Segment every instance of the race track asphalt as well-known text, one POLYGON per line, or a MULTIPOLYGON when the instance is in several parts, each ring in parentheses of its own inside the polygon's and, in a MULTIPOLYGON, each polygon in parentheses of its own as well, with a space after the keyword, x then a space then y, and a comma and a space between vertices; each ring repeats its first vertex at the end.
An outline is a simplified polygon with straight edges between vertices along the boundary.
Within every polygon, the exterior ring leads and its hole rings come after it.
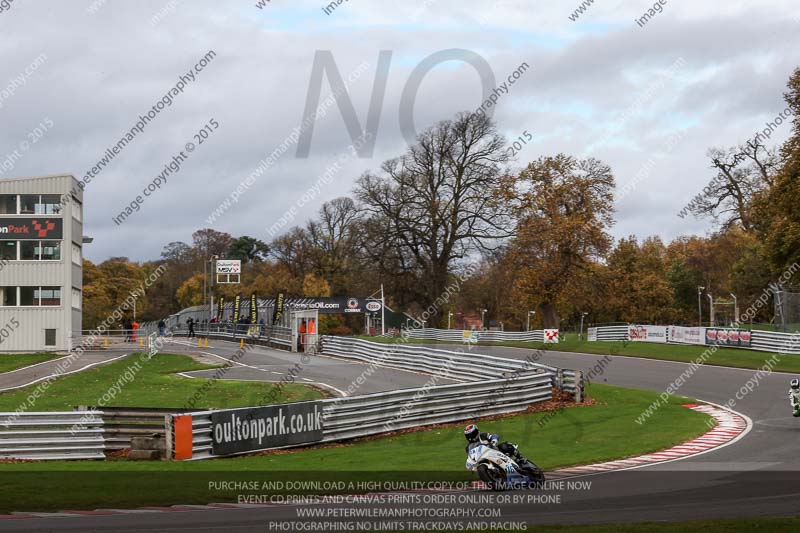
MULTIPOLYGON (((761 377, 758 387, 737 399, 736 395, 756 371, 702 365, 676 393, 723 405, 731 398, 737 400, 734 409, 753 420, 752 430, 732 445, 690 458, 633 470, 583 476, 574 481, 592 482, 590 487, 572 491, 561 487, 539 494, 548 498, 535 499, 536 492, 513 492, 525 501, 498 503, 485 502, 472 507, 500 510, 501 516, 496 521, 535 524, 564 524, 657 521, 792 515, 800 515, 800 420, 790 417, 787 396, 790 374, 774 373, 761 377)), ((0 531, 107 531, 126 532, 143 531, 240 532, 277 530, 271 522, 300 523, 306 520, 298 517, 299 504, 208 511, 10 520, 0 523, 0 531)), ((687 368, 687 364, 611 355, 595 382, 662 392, 687 368)), ((552 351, 543 354, 538 361, 550 365, 591 371, 604 356, 552 351)), ((514 348, 481 346, 472 352, 519 359, 525 358, 532 351, 514 348)), ((342 379, 353 378, 359 367, 342 366, 336 360, 319 367, 321 373, 338 372, 342 379)), ((424 376, 400 376, 393 369, 386 373, 392 384, 414 386, 414 379, 425 380, 424 376)), ((288 362, 271 353, 278 361, 256 363, 261 355, 255 354, 245 364, 272 366, 288 362)), ((336 509, 353 509, 354 505, 323 504, 314 507, 331 510, 331 516, 336 516, 336 509)), ((433 506, 438 509, 465 508, 463 501, 433 506)), ((393 508, 397 506, 384 504, 360 504, 359 509, 393 508)), ((523 448, 535 460, 536 442, 523 443, 523 448)), ((231 353, 229 348, 216 347, 211 351, 225 357, 231 353)), ((481 492, 482 497, 497 502, 498 495, 481 492)), ((328 376, 314 374, 315 378, 335 380, 328 376)))

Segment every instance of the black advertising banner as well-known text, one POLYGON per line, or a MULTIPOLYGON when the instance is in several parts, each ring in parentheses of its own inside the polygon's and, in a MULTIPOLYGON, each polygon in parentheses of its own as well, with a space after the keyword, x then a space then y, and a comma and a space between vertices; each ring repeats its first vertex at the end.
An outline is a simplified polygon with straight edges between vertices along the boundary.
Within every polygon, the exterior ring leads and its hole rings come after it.
POLYGON ((241 300, 240 295, 236 295, 234 301, 233 319, 232 319, 234 324, 238 324, 240 312, 240 302, 241 300))
POLYGON ((278 293, 276 299, 276 303, 275 312, 273 317, 272 324, 274 326, 279 322, 282 317, 284 311, 285 297, 285 293, 278 293))
POLYGON ((750 347, 752 335, 749 330, 726 329, 710 328, 706 328, 706 345, 728 346, 743 347, 750 347))
POLYGON ((222 322, 223 315, 224 301, 224 296, 220 296, 218 303, 217 316, 217 321, 218 323, 222 322))
POLYGON ((35 218, 0 218, 0 240, 59 240, 63 239, 63 222, 61 218, 46 218, 39 217, 35 218))
POLYGON ((321 314, 345 314, 354 313, 377 312, 381 310, 382 306, 381 302, 377 300, 369 300, 365 298, 353 297, 321 297, 317 298, 299 298, 286 301, 285 306, 297 310, 311 310, 316 309, 321 314))
POLYGON ((252 292, 250 299, 250 324, 254 325, 258 323, 258 316, 257 299, 256 292, 252 292))
POLYGON ((322 403, 318 401, 306 402, 260 407, 215 411, 211 415, 212 455, 225 455, 281 447, 289 445, 313 443, 323 439, 322 403))

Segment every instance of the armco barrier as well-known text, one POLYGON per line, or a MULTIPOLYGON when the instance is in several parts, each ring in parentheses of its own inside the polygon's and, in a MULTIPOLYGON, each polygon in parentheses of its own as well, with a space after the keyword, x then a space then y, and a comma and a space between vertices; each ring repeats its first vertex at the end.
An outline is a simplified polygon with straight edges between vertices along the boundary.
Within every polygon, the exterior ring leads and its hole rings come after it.
MULTIPOLYGON (((432 375, 431 386, 347 397, 322 400, 322 436, 316 440, 277 446, 282 447, 335 441, 380 434, 413 427, 454 422, 523 411, 531 404, 551 399, 553 386, 574 395, 576 401, 583 401, 583 377, 580 371, 556 368, 532 362, 396 343, 384 344, 353 338, 324 336, 321 341, 321 355, 347 359, 371 365, 416 371, 432 375), (463 383, 436 385, 436 378, 459 380, 463 383)), ((221 456, 213 453, 212 417, 214 410, 171 416, 168 425, 168 441, 174 458, 195 460, 221 456)))
POLYGON ((380 343, 347 337, 323 336, 321 354, 404 370, 413 370, 452 379, 475 380, 507 377, 525 371, 538 370, 548 372, 553 378, 553 386, 571 394, 575 394, 576 386, 573 370, 565 370, 567 378, 559 381, 557 377, 558 368, 526 360, 509 359, 463 351, 454 351, 397 343, 380 343))
MULTIPOLYGON (((296 444, 301 445, 330 442, 374 435, 415 427, 454 422, 523 411, 531 404, 552 399, 551 374, 542 370, 510 378, 394 391, 349 397, 322 400, 323 410, 323 430, 321 440, 296 444)), ((211 411, 171 416, 169 442, 175 459, 207 459, 217 456, 213 454, 211 411)))
POLYGON ((73 411, 71 412, 46 412, 0 413, 0 458, 7 458, 41 460, 93 459, 105 459, 102 412, 94 411, 73 411))
POLYGON ((106 451, 114 451, 126 449, 130 449, 132 437, 149 437, 158 436, 164 438, 166 433, 167 416, 176 413, 194 411, 174 408, 104 407, 100 409, 88 406, 77 406, 76 411, 96 413, 102 411, 103 427, 103 434, 106 451))

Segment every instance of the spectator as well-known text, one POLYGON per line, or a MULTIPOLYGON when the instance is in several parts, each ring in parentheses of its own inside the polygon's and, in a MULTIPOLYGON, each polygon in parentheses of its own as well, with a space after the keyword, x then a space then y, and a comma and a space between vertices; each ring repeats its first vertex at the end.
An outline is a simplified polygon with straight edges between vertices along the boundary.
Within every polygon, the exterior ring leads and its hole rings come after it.
POLYGON ((164 336, 165 336, 166 329, 166 325, 165 321, 163 319, 159 320, 158 325, 159 336, 163 337, 164 336))
POLYGON ((132 320, 128 319, 123 326, 124 330, 125 342, 131 342, 132 340, 132 320))
POLYGON ((195 337, 195 327, 193 318, 190 317, 187 321, 188 329, 188 338, 191 338, 195 337))

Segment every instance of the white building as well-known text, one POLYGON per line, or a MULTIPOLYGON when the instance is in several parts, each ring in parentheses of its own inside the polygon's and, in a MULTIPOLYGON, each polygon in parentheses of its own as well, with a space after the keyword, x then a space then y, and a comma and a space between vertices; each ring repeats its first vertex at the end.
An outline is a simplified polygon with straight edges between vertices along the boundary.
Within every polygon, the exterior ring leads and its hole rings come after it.
POLYGON ((73 332, 78 335, 81 329, 82 283, 82 247, 84 240, 82 232, 82 192, 76 179, 69 175, 52 176, 20 179, 0 180, 0 352, 66 351, 70 349, 73 332))

